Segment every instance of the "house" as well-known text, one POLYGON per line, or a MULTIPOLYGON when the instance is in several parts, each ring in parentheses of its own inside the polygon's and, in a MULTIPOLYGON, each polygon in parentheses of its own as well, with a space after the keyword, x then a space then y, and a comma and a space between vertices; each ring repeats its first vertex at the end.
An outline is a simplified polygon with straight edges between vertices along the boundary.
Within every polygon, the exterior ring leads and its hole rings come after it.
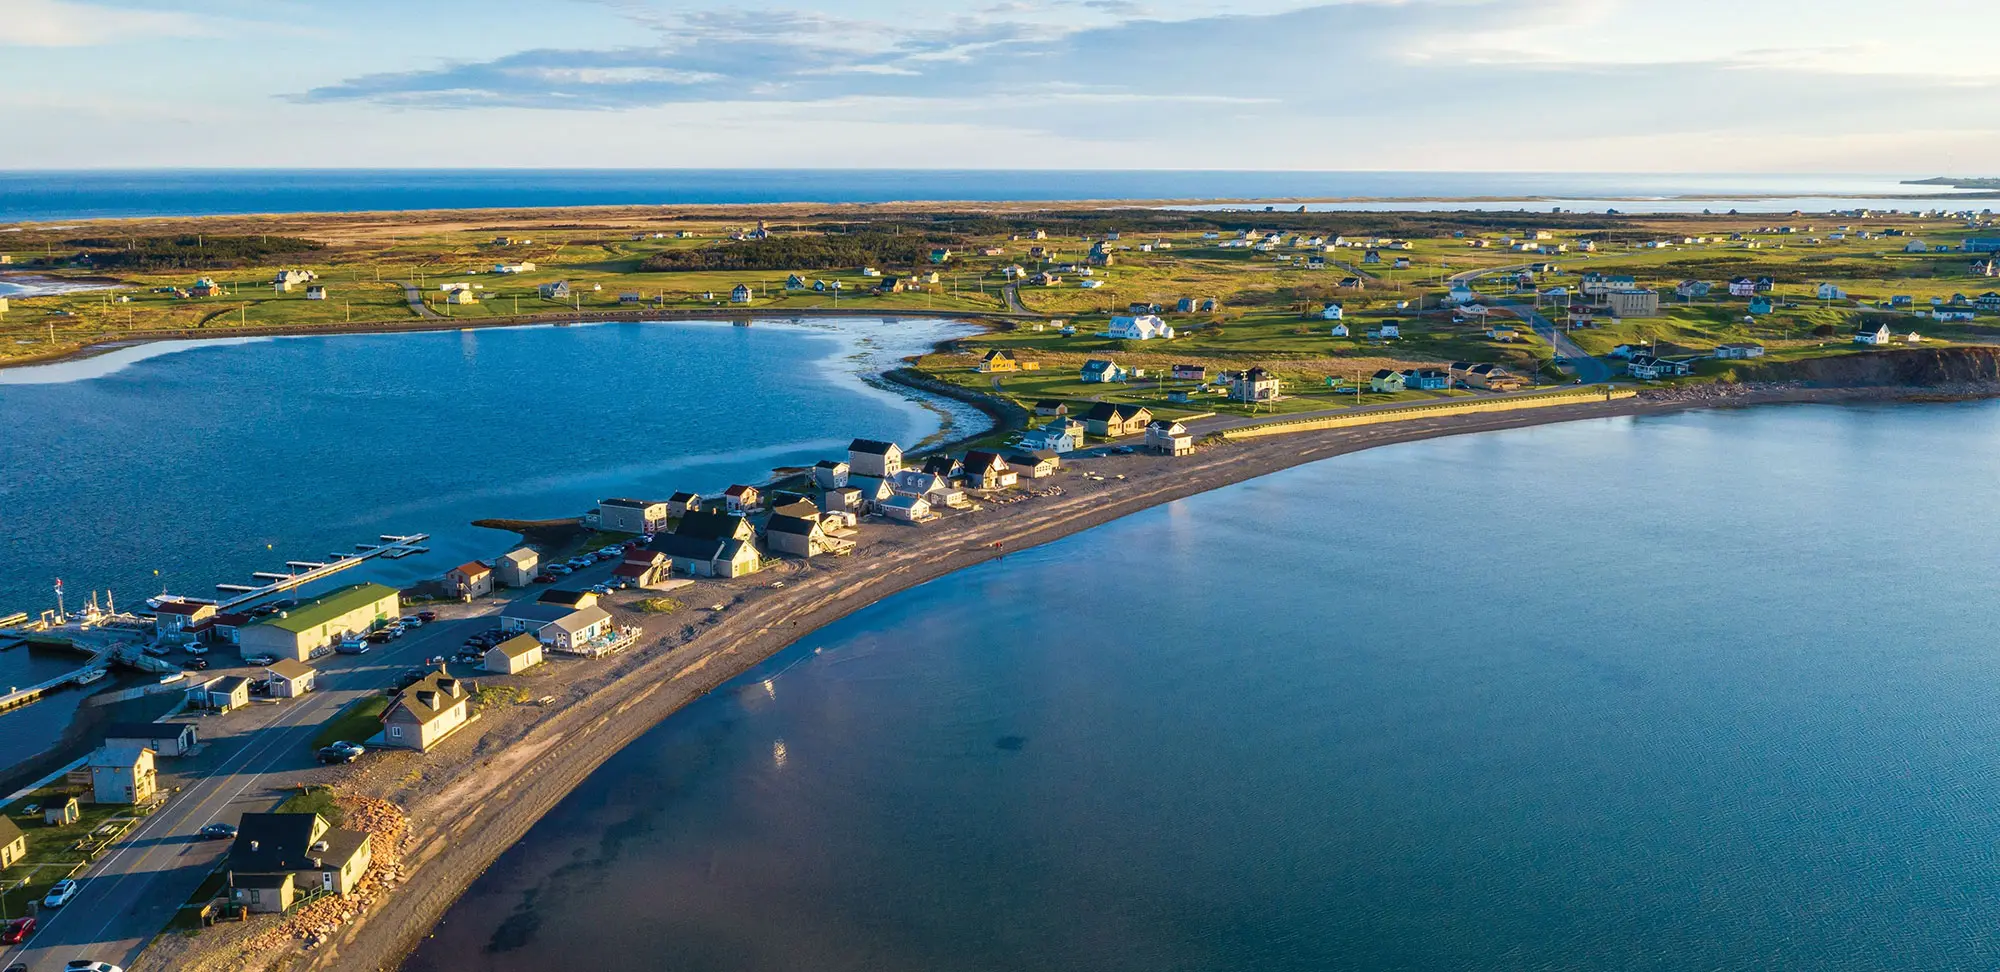
POLYGON ((662 501, 651 501, 628 498, 610 498, 598 501, 598 527, 600 531, 631 534, 654 533, 666 527, 672 516, 668 504, 662 501))
POLYGON ((1751 343, 1730 343, 1718 345, 1714 352, 1714 358, 1725 360, 1746 359, 1761 357, 1766 353, 1763 345, 1751 343))
POLYGON ((916 470, 905 470, 888 480, 895 495, 921 497, 933 508, 940 506, 958 507, 965 504, 964 492, 940 475, 916 470))
POLYGON ((316 682, 316 670, 302 662, 291 659, 282 659, 265 668, 270 697, 276 698, 293 698, 300 697, 312 691, 316 682))
MULTIPOLYGON (((1492 363, 1478 363, 1465 368, 1455 376, 1470 388, 1497 391, 1507 391, 1516 389, 1526 384, 1525 380, 1513 374, 1500 365, 1492 363)), ((1455 364, 1454 371, 1458 371, 1455 364)))
POLYGON ((92 752, 86 760, 91 779, 92 803, 142 805, 152 802, 157 792, 157 778, 154 751, 149 748, 125 745, 113 746, 106 745, 92 752))
POLYGON ((1000 454, 988 451, 974 450, 966 453, 964 471, 967 482, 974 488, 990 491, 1015 485, 1018 480, 1018 475, 1000 454))
POLYGON ((810 515, 795 515, 788 513, 774 513, 766 524, 765 531, 766 546, 772 553, 806 557, 835 550, 840 545, 826 534, 816 510, 810 510, 810 515))
POLYGON ((305 299, 313 301, 323 301, 328 299, 328 293, 325 287, 321 285, 311 285, 306 289, 305 299))
POLYGON ((848 463, 853 475, 870 476, 881 478, 889 477, 902 469, 902 451, 894 443, 875 440, 855 439, 850 444, 848 451, 848 463))
POLYGON ((1511 326, 1490 326, 1486 331, 1486 335, 1489 339, 1502 342, 1510 342, 1515 340, 1519 334, 1511 326))
POLYGON ((1365 282, 1360 276, 1349 276, 1343 278, 1337 286, 1345 289, 1360 290, 1365 289, 1365 282))
POLYGON ((496 567, 497 580, 508 587, 521 588, 529 586, 539 570, 539 555, 535 550, 523 547, 507 552, 499 558, 496 567))
POLYGON ((196 284, 187 290, 190 297, 203 298, 220 295, 224 293, 223 289, 211 279, 203 277, 197 280, 196 284))
MULTIPOLYGON (((637 305, 642 301, 642 295, 638 292, 632 291, 630 292, 621 292, 618 296, 618 300, 621 305, 637 305)), ((712 297, 712 294, 708 294, 704 299, 708 297, 712 297)))
POLYGON ((1162 419, 1149 422, 1145 430, 1145 449, 1162 455, 1175 456, 1188 455, 1194 451, 1193 438, 1184 425, 1178 421, 1162 419))
POLYGON ((1832 283, 1822 283, 1816 286, 1816 298, 1823 300, 1836 300, 1845 299, 1847 295, 1840 287, 1832 283))
POLYGON ((187 754, 196 746, 198 739, 197 727, 192 723, 158 722, 119 722, 111 724, 107 731, 103 744, 107 746, 151 749, 158 756, 175 757, 187 754))
POLYGON ((1019 475, 1031 479, 1045 478, 1054 474, 1060 467, 1060 455, 1052 450, 1035 450, 1031 451, 1010 453, 1007 457, 1008 463, 1019 475))
POLYGON ((1106 336, 1116 339, 1135 340, 1149 340, 1157 338, 1172 339, 1175 335, 1175 330, 1157 315, 1147 314, 1136 316, 1115 316, 1111 318, 1106 336))
POLYGON ((311 271, 294 269, 282 269, 276 275, 273 282, 274 288, 280 292, 289 292, 294 285, 308 284, 316 279, 316 274, 311 271))
POLYGON ((1761 294, 1765 294, 1773 292, 1775 288, 1775 279, 1770 276, 1761 276, 1755 279, 1754 286, 1755 292, 1761 294))
POLYGON ((446 591, 452 596, 467 600, 492 593, 494 585, 494 572, 478 561, 471 561, 453 568, 445 573, 443 580, 446 591))
POLYGON ((787 291, 803 290, 807 286, 804 278, 800 275, 795 273, 787 276, 784 286, 787 291))
POLYGON ((1903 252, 1908 253, 1924 253, 1929 251, 1929 246, 1923 241, 1919 239, 1912 239, 1903 247, 1903 252))
POLYGON ((1704 281, 1690 279, 1681 281, 1676 287, 1676 294, 1684 298, 1698 299, 1707 296, 1712 290, 1712 286, 1704 281))
POLYGON ((760 509, 763 504, 762 494, 755 486, 738 484, 728 487, 723 494, 726 510, 735 513, 743 513, 760 509))
POLYGON ((1616 317, 1625 318, 1657 316, 1659 311, 1659 296, 1657 291, 1649 288, 1632 288, 1611 291, 1605 294, 1605 299, 1616 317))
POLYGON ((535 636, 545 646, 558 651, 582 653, 592 644, 614 629, 611 617, 606 610, 594 604, 571 612, 543 626, 535 636))
POLYGON ((1019 363, 1016 357, 1011 351, 1003 350, 994 350, 988 352, 980 361, 977 370, 982 373, 1005 372, 1011 372, 1019 370, 1019 363))
POLYGON ((1327 303, 1321 312, 1322 320, 1339 321, 1344 319, 1344 309, 1342 305, 1335 303, 1327 303))
POLYGON ((333 827, 317 813, 243 813, 226 862, 230 901, 256 913, 284 913, 307 894, 324 893, 346 896, 356 891, 373 858, 370 833, 333 827))
POLYGON ((965 467, 963 462, 947 454, 938 454, 927 457, 922 464, 920 470, 923 474, 936 476, 945 480, 952 485, 958 485, 965 476, 965 467))
POLYGON ((1379 393, 1397 393, 1405 390, 1405 378, 1403 373, 1388 369, 1382 369, 1374 373, 1370 380, 1370 390, 1379 393))
POLYGON ((1405 390, 1439 391, 1448 389, 1450 385, 1450 375, 1445 371, 1433 369, 1411 369, 1403 372, 1405 390))
POLYGON ((381 717, 383 729, 379 739, 388 746, 427 751, 469 722, 471 693, 469 683, 439 670, 400 690, 381 717))
POLYGON ((1367 336, 1372 339, 1382 340, 1389 339, 1400 339, 1400 324, 1396 321, 1386 321, 1377 327, 1370 329, 1367 336))
POLYGON ((9 868, 25 857, 27 850, 27 841, 24 833, 10 817, 0 816, 0 871, 9 868))
POLYGON ((620 563, 613 571, 613 577, 633 587, 644 589, 659 589, 669 586, 672 567, 671 561, 658 551, 645 548, 633 548, 627 550, 620 563))
POLYGON ((167 642, 187 641, 193 637, 192 629, 201 628, 216 615, 216 605, 205 601, 178 600, 169 602, 163 600, 154 607, 156 640, 167 642))
POLYGON ((672 534, 667 535, 705 539, 716 539, 746 541, 754 539, 754 529, 746 517, 737 512, 723 512, 695 509, 681 517, 672 534))
POLYGON ((1228 397, 1236 402, 1253 403, 1276 401, 1281 397, 1281 381, 1276 375, 1260 367, 1255 367, 1246 370, 1228 373, 1224 377, 1228 383, 1228 397))
POLYGON ((2000 311, 2000 292, 1989 291, 1973 299, 1973 303, 1976 308, 1987 311, 2000 311))
POLYGON ((1583 275, 1580 288, 1584 294, 1594 297, 1602 297, 1615 291, 1639 289, 1634 277, 1627 275, 1609 275, 1592 272, 1583 275))
POLYGON ((1036 416, 1061 416, 1068 414, 1068 406, 1060 400, 1040 400, 1035 403, 1034 409, 1036 416))
POLYGON ((1368 265, 1376 265, 1381 263, 1381 255, 1379 251, 1374 249, 1369 249, 1364 251, 1362 263, 1368 265))
POLYGON ((1204 313, 1212 313, 1220 310, 1220 301, 1216 298, 1204 298, 1199 302, 1198 311, 1204 313))
POLYGON ((1689 356, 1672 358, 1660 357, 1650 354, 1634 354, 1628 365, 1628 371, 1632 377, 1647 380, 1653 380, 1661 378, 1691 375, 1693 363, 1700 356, 1689 356))
POLYGON ((1889 328, 1884 324, 1863 324, 1858 325, 1853 337, 1853 343, 1872 346, 1885 345, 1891 342, 1892 336, 1889 328))
POLYGON ((1140 406, 1111 403, 1095 404, 1085 415, 1085 426, 1091 434, 1104 438, 1112 438, 1141 433, 1152 418, 1150 410, 1140 406))
POLYGON ((447 295, 447 303, 455 305, 470 305, 480 302, 475 291, 467 288, 451 290, 447 295))
POLYGON ((1308 270, 1324 270, 1327 265, 1325 257, 1321 254, 1312 254, 1306 258, 1305 267, 1308 270))
POLYGON ((1728 291, 1731 297, 1750 297, 1756 294, 1756 288, 1755 281, 1746 276, 1733 278, 1728 285, 1728 291))
POLYGON ((240 629, 237 642, 245 658, 267 653, 276 658, 292 658, 305 661, 348 636, 364 633, 401 614, 400 594, 395 589, 374 583, 359 583, 331 591, 240 629))
POLYGON ((753 291, 745 284, 739 283, 732 288, 730 299, 732 303, 743 304, 751 303, 753 296, 753 291))
POLYGON ((1039 428, 1029 430, 1021 434, 1018 444, 1021 449, 1033 452, 1047 451, 1058 455, 1080 448, 1084 427, 1082 423, 1066 418, 1053 421, 1039 428))
POLYGON ((669 515, 673 518, 678 518, 699 510, 703 503, 703 498, 699 493, 688 491, 678 491, 669 496, 667 503, 669 515))
POLYGON ((1338 323, 1329 328, 1330 337, 1346 337, 1350 336, 1350 331, 1348 326, 1344 323, 1338 323))
POLYGON ((249 705, 249 679, 239 676, 216 676, 204 680, 188 688, 185 693, 186 703, 189 708, 215 712, 226 712, 249 705))
MULTIPOLYGON (((1976 315, 1972 309, 1964 307, 1939 307, 1933 309, 1932 316, 1934 320, 1942 322, 1966 322, 1974 320, 1976 315)), ((1860 341, 1859 334, 1855 340, 1860 341)))
POLYGON ((1477 293, 1470 287, 1464 284, 1456 284, 1449 289, 1447 295, 1447 302, 1453 304, 1464 304, 1473 302, 1477 300, 1477 293))
POLYGON ((890 498, 881 505, 882 512, 887 518, 905 522, 920 522, 931 518, 933 514, 929 503, 921 496, 908 496, 899 494, 890 498))
POLYGON ((1086 361, 1081 370, 1080 380, 1085 383, 1098 383, 1121 382, 1128 380, 1128 372, 1113 361, 1104 359, 1091 359, 1086 361))
POLYGON ((1171 366, 1170 373, 1171 378, 1175 380, 1183 380, 1202 381, 1206 379, 1206 370, 1204 366, 1192 364, 1175 364, 1171 366))
POLYGON ((1905 308, 1914 306, 1914 297, 1910 295, 1895 295, 1891 297, 1890 304, 1891 308, 1905 308))
POLYGON ((822 460, 814 465, 813 475, 815 485, 824 490, 841 488, 847 486, 851 468, 847 462, 836 460, 822 460))
POLYGON ((1750 300, 1747 310, 1750 315, 1767 315, 1773 312, 1773 305, 1770 299, 1763 297, 1757 297, 1750 300))

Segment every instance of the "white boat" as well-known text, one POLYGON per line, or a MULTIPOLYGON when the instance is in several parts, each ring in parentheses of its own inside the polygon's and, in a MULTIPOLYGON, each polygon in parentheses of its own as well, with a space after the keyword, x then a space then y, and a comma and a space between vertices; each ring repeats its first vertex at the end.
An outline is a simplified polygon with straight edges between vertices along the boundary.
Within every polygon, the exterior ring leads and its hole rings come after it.
POLYGON ((83 671, 74 677, 73 683, 78 686, 84 686, 100 680, 106 676, 107 670, 100 668, 83 671))
POLYGON ((186 672, 182 671, 178 671, 162 675, 159 679, 159 684, 170 684, 178 682, 186 678, 186 672))

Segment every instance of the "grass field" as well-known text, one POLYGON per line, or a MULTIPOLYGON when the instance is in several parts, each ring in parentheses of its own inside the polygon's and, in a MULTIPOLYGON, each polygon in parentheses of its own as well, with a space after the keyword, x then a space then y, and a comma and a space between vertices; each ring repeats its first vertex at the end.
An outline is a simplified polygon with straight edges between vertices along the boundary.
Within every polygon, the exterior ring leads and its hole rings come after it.
POLYGON ((316 749, 341 741, 363 743, 381 730, 380 717, 392 700, 386 694, 362 697, 351 703, 322 725, 311 744, 316 749))

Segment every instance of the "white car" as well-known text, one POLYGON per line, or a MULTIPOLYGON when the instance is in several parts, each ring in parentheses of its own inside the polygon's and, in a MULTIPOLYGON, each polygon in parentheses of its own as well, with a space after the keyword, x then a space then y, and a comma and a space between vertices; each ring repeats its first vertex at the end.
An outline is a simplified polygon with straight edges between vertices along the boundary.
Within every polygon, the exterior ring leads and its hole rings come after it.
POLYGON ((80 889, 80 884, 75 880, 65 878, 52 885, 42 903, 43 908, 54 909, 61 908, 76 896, 80 889))
POLYGON ((65 968, 65 972, 124 972, 122 967, 107 963, 81 959, 69 961, 65 968))
POLYGON ((404 616, 399 619, 399 623, 407 628, 413 628, 420 627, 424 623, 420 617, 412 615, 410 616, 404 616))

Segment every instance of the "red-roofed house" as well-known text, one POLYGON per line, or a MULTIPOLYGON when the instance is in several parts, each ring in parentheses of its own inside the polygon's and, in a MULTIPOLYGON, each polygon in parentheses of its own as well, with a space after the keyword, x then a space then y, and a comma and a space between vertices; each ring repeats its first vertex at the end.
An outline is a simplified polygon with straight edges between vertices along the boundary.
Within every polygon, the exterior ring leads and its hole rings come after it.
POLYGON ((450 595, 468 599, 489 594, 493 591, 494 579, 493 571, 480 562, 468 562, 446 572, 444 576, 444 586, 450 595))
POLYGON ((762 507, 762 498, 757 487, 744 485, 732 485, 722 494, 729 512, 747 512, 762 507))

